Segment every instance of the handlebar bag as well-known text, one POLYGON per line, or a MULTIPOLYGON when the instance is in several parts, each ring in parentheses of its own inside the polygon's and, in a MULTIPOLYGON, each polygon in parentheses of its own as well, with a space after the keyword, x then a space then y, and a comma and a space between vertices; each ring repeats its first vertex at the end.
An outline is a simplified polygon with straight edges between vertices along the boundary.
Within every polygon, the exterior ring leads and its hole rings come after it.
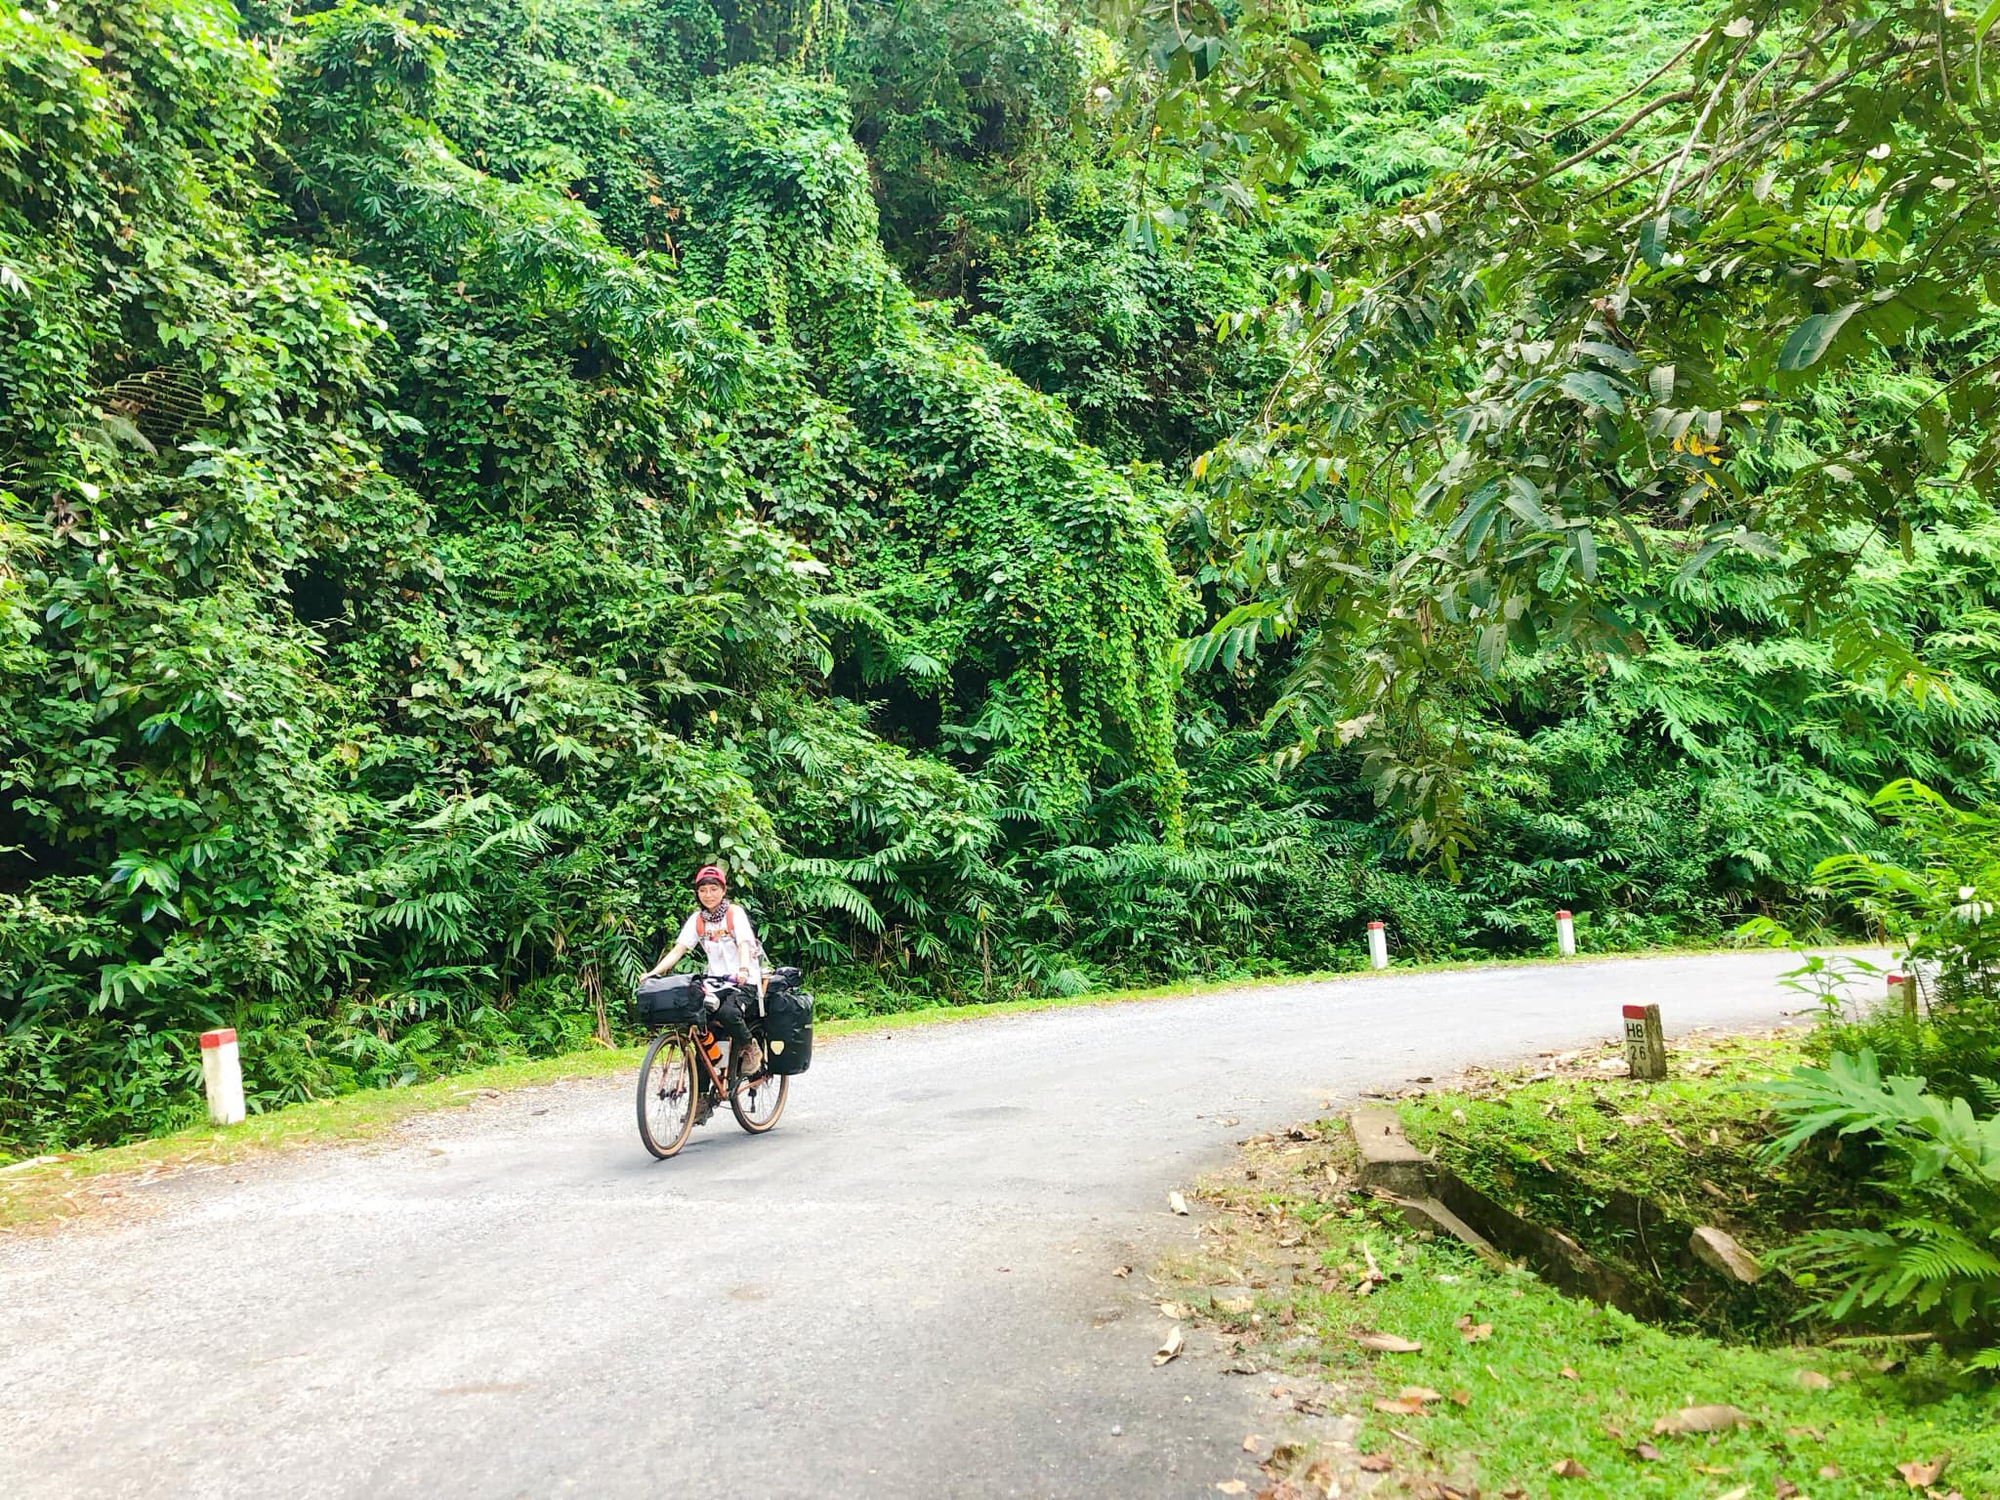
POLYGON ((656 1028, 691 1025, 702 1019, 704 1012, 702 988, 698 976, 664 975, 641 980, 637 987, 634 999, 634 1009, 639 1025, 656 1028))
POLYGON ((811 1060, 813 998, 809 993, 774 987, 766 993, 763 1020, 767 1065, 773 1074, 788 1075, 806 1072, 811 1060))

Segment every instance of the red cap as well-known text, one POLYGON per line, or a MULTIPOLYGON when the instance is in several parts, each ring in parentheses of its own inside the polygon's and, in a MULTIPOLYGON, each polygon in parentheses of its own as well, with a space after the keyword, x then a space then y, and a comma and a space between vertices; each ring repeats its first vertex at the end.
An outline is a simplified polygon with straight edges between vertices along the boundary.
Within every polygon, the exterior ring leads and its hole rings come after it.
POLYGON ((1370 921, 1367 925, 1369 930, 1378 930, 1383 929, 1384 923, 1380 921, 1370 921))
POLYGON ((1565 909, 1556 911, 1556 916, 1559 920, 1572 919, 1572 913, 1565 909))
POLYGON ((693 883, 696 887, 711 881, 726 888, 726 878, 722 870, 717 866, 712 864, 701 867, 695 875, 693 883))
POLYGON ((237 1034, 233 1028, 226 1028, 201 1033, 199 1040, 200 1046, 204 1049, 216 1048, 226 1044, 234 1044, 237 1040, 237 1034))

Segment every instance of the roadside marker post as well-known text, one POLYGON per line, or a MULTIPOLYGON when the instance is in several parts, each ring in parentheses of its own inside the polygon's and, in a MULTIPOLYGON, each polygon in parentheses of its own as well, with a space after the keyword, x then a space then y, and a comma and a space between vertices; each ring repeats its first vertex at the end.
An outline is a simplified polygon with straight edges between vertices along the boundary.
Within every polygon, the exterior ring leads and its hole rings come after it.
POLYGON ((1657 1080, 1667 1078, 1667 1061, 1659 1005, 1625 1005, 1622 1010, 1625 1030, 1625 1051, 1629 1077, 1657 1080))
POLYGON ((1904 1017, 1914 1019, 1917 1014, 1917 1000, 1915 976, 1901 973, 1891 973, 1886 976, 1888 1000, 1899 1003, 1904 1017))
POLYGON ((204 1083, 211 1124, 226 1126, 244 1123, 246 1114, 239 1048, 235 1029, 220 1029, 203 1033, 200 1037, 204 1083))
POLYGON ((1557 937, 1559 954, 1565 957, 1576 956, 1576 947, 1572 913, 1567 910, 1558 910, 1556 914, 1557 937))
POLYGON ((1368 940, 1372 967, 1377 970, 1387 969, 1389 962, 1384 922, 1371 920, 1368 924, 1368 940))

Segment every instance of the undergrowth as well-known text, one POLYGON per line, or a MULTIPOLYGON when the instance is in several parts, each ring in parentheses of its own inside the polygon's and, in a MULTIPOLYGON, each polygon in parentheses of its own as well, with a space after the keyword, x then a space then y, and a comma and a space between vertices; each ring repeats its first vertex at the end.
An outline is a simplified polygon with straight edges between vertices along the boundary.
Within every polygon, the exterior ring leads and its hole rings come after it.
POLYGON ((1316 1382, 1309 1406, 1359 1421, 1349 1445, 1281 1446, 1269 1466, 1274 1500, 1339 1493, 1445 1496, 1690 1500, 1784 1496, 1855 1500, 1898 1492, 1979 1498, 2000 1493, 2000 1394, 1940 1357, 1888 1347, 1733 1344, 1640 1321, 1563 1295, 1525 1271, 1494 1269, 1457 1244, 1410 1233, 1353 1185, 1351 1150, 1332 1121, 1252 1142, 1235 1170, 1203 1184, 1203 1196, 1219 1210, 1194 1255, 1166 1266, 1173 1312, 1209 1327, 1226 1366, 1316 1382), (1374 1352, 1359 1341, 1383 1333, 1417 1346, 1405 1352, 1374 1352))
POLYGON ((1689 1035, 1673 1045, 1668 1079, 1656 1082, 1626 1078, 1622 1050, 1610 1047, 1552 1056, 1533 1069, 1474 1075, 1464 1085, 1404 1100, 1400 1109, 1412 1141, 1471 1184, 1535 1222, 1562 1231, 1623 1273, 1664 1294, 1686 1325, 1727 1337, 1785 1337, 1808 1299, 1783 1276, 1764 1276, 1754 1288, 1729 1284, 1689 1253, 1688 1236, 1698 1226, 1721 1227, 1755 1256, 1766 1257, 1810 1224, 1861 1211, 1875 1200, 1854 1169, 1866 1156, 1859 1142, 1840 1152, 1804 1152, 1774 1166, 1766 1154, 1776 1134, 1759 1082, 1807 1058, 1812 1033, 1795 1028, 1748 1036, 1689 1035))

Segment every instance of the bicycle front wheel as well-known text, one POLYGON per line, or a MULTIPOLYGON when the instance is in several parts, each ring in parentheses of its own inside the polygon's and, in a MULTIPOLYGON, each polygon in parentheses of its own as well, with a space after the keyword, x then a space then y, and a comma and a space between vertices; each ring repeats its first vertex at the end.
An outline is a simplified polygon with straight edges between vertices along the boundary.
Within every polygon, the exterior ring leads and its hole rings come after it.
POLYGON ((728 1077, 731 1110, 742 1129, 752 1134, 763 1133, 775 1126, 784 1109, 788 1094, 789 1077, 766 1073, 750 1081, 742 1078, 733 1048, 728 1077))
POLYGON ((699 1093, 697 1066, 690 1037, 684 1032, 665 1032, 655 1037, 647 1049, 638 1082, 637 1111, 639 1133, 643 1144, 658 1159, 670 1158, 680 1150, 692 1132, 699 1093))

